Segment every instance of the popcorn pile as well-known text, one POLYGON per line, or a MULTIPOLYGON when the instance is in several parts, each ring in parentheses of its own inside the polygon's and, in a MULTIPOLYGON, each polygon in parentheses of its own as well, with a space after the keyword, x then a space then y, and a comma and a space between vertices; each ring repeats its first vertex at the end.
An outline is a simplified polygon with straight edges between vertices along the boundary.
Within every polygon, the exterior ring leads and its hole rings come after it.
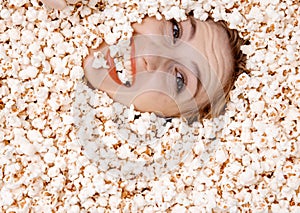
POLYGON ((68 7, 61 11, 46 9, 38 0, 0 0, 0 197, 0 212, 199 212, 300 212, 300 147, 299 143, 300 89, 300 9, 298 1, 289 0, 241 1, 228 0, 206 1, 165 1, 142 0, 104 1, 90 0, 68 7), (217 118, 188 126, 184 120, 180 118, 167 122, 151 113, 140 113, 113 101, 102 91, 92 90, 82 82, 83 72, 82 63, 90 48, 96 48, 104 41, 109 44, 116 44, 120 41, 130 40, 132 33, 131 22, 141 22, 145 15, 169 19, 174 18, 178 21, 186 19, 186 13, 193 10, 195 18, 206 20, 209 14, 216 20, 226 20, 232 28, 237 29, 242 37, 250 40, 250 44, 241 48, 248 58, 247 67, 252 73, 241 75, 235 83, 225 114, 217 118))

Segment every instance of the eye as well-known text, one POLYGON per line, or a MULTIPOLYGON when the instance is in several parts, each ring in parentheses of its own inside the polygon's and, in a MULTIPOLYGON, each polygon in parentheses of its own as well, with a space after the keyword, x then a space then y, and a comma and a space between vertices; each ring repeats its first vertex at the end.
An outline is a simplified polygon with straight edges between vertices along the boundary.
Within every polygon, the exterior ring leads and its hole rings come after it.
POLYGON ((179 93, 181 91, 185 84, 185 81, 183 76, 176 68, 176 85, 177 93, 179 93))
POLYGON ((175 19, 171 19, 172 27, 172 34, 173 38, 173 42, 174 44, 179 37, 180 39, 181 34, 181 30, 179 25, 177 21, 175 19))

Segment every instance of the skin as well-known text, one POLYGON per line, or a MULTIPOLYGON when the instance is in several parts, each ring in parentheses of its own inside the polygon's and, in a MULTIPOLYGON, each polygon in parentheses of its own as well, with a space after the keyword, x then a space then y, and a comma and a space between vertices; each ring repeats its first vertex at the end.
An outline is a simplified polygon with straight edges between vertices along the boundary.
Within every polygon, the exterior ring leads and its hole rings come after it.
MULTIPOLYGON (((136 70, 135 81, 131 87, 117 84, 108 74, 107 69, 95 69, 91 66, 93 61, 93 50, 84 62, 85 75, 90 84, 95 88, 99 89, 108 93, 114 100, 126 105, 133 104, 137 110, 144 112, 155 112, 158 116, 167 117, 172 117, 183 116, 194 110, 198 111, 208 103, 217 95, 223 92, 223 87, 232 75, 233 69, 233 60, 231 55, 229 41, 225 30, 218 24, 210 20, 205 22, 199 21, 190 17, 185 21, 175 24, 171 21, 164 20, 157 20, 152 17, 146 17, 141 24, 134 23, 132 26, 134 30, 132 46, 135 50, 134 55, 131 55, 136 64, 136 70), (178 72, 183 76, 185 85, 181 91, 177 93, 176 77, 178 72), (174 39, 173 34, 175 29, 181 29, 180 38, 174 39)), ((104 43, 97 49, 106 54, 108 50, 108 45, 104 43)))
POLYGON ((66 7, 68 3, 69 4, 74 4, 80 1, 78 0, 65 0, 67 1, 63 0, 40 0, 44 3, 43 4, 50 8, 58 9, 60 10, 66 7))
MULTIPOLYGON (((144 112, 155 112, 158 116, 167 117, 172 117, 183 116, 192 111, 199 111, 216 97, 223 93, 223 88, 232 76, 233 72, 233 58, 231 54, 229 41, 225 30, 219 24, 209 20, 204 22, 188 17, 188 19, 179 23, 168 21, 164 19, 158 20, 152 17, 146 17, 141 24, 134 23, 132 26, 134 30, 133 39, 131 46, 135 51, 131 56, 131 65, 136 64, 132 67, 135 71, 133 86, 128 87, 119 84, 107 74, 112 69, 96 69, 92 67, 94 51, 100 51, 106 56, 109 46, 103 42, 97 50, 90 50, 90 54, 84 61, 85 76, 92 87, 99 89, 108 93, 108 95, 116 101, 128 106, 133 104, 137 110, 144 112), (184 78, 184 86, 179 92, 177 91, 178 85, 176 81, 178 78, 178 73, 180 73, 180 79, 184 78), (174 39, 174 31, 178 32, 180 28, 179 36, 174 39)), ((75 4, 78 0, 42 0, 44 4, 51 8, 62 9, 68 4, 75 4)))

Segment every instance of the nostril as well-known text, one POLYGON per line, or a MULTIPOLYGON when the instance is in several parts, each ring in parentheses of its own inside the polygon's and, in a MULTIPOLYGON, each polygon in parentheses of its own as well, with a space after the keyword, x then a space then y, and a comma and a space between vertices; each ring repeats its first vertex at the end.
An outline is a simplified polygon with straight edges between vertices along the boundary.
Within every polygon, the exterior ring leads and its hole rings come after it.
POLYGON ((146 68, 148 64, 145 58, 143 58, 143 59, 145 66, 146 68))
POLYGON ((153 62, 154 61, 150 61, 151 59, 149 57, 145 58, 147 57, 143 57, 144 65, 145 65, 145 69, 149 72, 153 72, 155 69, 153 62))
POLYGON ((143 57, 143 61, 145 70, 149 71, 149 65, 145 57, 143 57))

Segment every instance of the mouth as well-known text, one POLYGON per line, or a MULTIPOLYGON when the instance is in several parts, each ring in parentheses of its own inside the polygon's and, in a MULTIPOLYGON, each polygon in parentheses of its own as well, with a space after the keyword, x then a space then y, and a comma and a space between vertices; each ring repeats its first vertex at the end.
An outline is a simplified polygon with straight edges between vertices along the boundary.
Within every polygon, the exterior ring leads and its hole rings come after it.
POLYGON ((135 39, 131 38, 131 52, 130 56, 132 72, 132 85, 134 84, 136 76, 136 67, 135 52, 135 47, 134 40, 135 39))
POLYGON ((122 85, 129 87, 133 85, 135 81, 136 70, 135 51, 135 47, 133 38, 131 38, 129 48, 131 50, 124 53, 129 55, 130 52, 130 61, 124 59, 129 58, 123 55, 123 57, 121 57, 113 59, 111 55, 110 56, 110 51, 108 48, 108 50, 105 57, 108 62, 109 68, 109 75, 117 84, 122 85), (119 61, 120 59, 121 58, 121 61, 119 61))
POLYGON ((121 85, 123 84, 120 80, 117 74, 116 66, 115 66, 113 58, 110 55, 110 51, 109 48, 106 54, 106 59, 108 62, 109 68, 108 73, 109 71, 109 75, 117 84, 121 85))

